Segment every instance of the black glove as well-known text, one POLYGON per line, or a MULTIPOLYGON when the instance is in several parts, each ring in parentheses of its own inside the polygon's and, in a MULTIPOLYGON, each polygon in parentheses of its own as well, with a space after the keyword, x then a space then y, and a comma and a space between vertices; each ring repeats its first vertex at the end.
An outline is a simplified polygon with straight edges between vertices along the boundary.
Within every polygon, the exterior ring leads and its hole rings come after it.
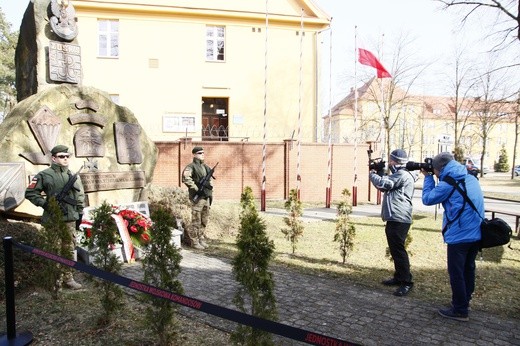
POLYGON ((82 220, 83 214, 79 214, 79 218, 80 219, 76 220, 75 229, 78 230, 80 229, 80 227, 82 220))
POLYGON ((46 210, 48 209, 49 202, 47 201, 46 200, 42 206, 43 209, 46 210))

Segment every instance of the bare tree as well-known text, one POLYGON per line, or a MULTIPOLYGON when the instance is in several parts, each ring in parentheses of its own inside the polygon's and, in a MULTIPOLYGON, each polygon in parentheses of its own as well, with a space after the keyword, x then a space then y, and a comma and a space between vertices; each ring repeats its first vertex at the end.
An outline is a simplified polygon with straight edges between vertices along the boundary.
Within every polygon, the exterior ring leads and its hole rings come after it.
MULTIPOLYGON (((375 100, 381 117, 380 125, 384 134, 384 139, 383 154, 388 156, 391 149, 392 135, 395 139, 395 145, 399 145, 406 149, 406 144, 412 147, 414 143, 406 142, 406 139, 421 137, 415 132, 420 131, 421 127, 408 121, 411 117, 411 113, 416 112, 413 107, 414 99, 410 91, 414 84, 428 66, 427 64, 423 65, 410 62, 414 59, 412 52, 410 54, 408 49, 414 41, 405 34, 399 37, 393 47, 396 47, 394 51, 390 53, 392 57, 392 63, 391 67, 392 75, 392 79, 375 79, 369 86, 367 93, 369 97, 375 100)), ((421 101, 415 100, 418 105, 417 109, 421 109, 421 101)))
POLYGON ((448 87, 451 95, 450 103, 445 105, 445 114, 450 114, 453 118, 452 126, 453 130, 454 151, 457 160, 462 160, 464 150, 462 142, 466 129, 470 123, 471 117, 471 110, 475 99, 470 96, 475 87, 476 80, 474 64, 468 57, 464 48, 457 47, 454 55, 454 59, 451 64, 452 68, 447 75, 448 87))
POLYGON ((465 23, 469 17, 479 11, 484 11, 493 12, 495 15, 494 27, 497 28, 495 33, 501 35, 501 40, 497 46, 514 42, 520 40, 520 1, 516 0, 433 0, 444 4, 444 9, 457 6, 464 6, 468 9, 463 17, 462 22, 465 23))
POLYGON ((473 107, 474 119, 477 125, 477 129, 475 133, 481 140, 482 145, 481 156, 481 177, 483 174, 483 170, 486 151, 490 134, 494 127, 501 122, 508 120, 511 109, 511 102, 507 100, 512 96, 507 93, 507 74, 503 71, 499 74, 497 70, 490 64, 486 71, 480 76, 476 85, 479 94, 473 107))

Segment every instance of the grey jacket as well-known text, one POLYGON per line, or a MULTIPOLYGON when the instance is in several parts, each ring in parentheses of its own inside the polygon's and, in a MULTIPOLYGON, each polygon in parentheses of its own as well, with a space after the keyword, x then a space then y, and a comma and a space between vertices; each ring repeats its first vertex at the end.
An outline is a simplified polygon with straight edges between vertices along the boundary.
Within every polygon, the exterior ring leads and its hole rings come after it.
POLYGON ((412 224, 412 200, 414 192, 414 187, 415 177, 407 170, 402 166, 397 166, 397 171, 390 175, 380 176, 372 172, 370 174, 370 179, 373 185, 379 190, 384 192, 382 204, 381 215, 383 221, 393 221, 412 224))

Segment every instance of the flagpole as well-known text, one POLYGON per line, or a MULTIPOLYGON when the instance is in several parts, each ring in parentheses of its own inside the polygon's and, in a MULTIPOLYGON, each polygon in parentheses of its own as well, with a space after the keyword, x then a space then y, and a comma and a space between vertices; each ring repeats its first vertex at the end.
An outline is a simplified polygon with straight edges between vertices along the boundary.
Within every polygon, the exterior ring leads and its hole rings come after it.
POLYGON ((358 106, 358 99, 357 76, 357 60, 358 62, 357 55, 358 51, 357 44, 357 25, 355 25, 354 36, 354 58, 355 62, 354 71, 354 94, 355 98, 354 113, 354 137, 353 135, 354 141, 354 182, 352 190, 352 206, 357 206, 357 141, 357 128, 358 106))
POLYGON ((266 211, 266 169, 267 151, 266 147, 267 139, 266 140, 267 132, 267 83, 268 61, 268 29, 269 25, 268 8, 268 0, 265 0, 265 27, 264 68, 264 99, 263 122, 263 135, 262 158, 262 171, 261 194, 261 211, 266 211))
POLYGON ((298 120, 298 141, 297 164, 297 198, 300 202, 301 178, 300 166, 301 164, 301 124, 302 102, 302 91, 303 73, 302 69, 303 65, 303 42, 304 24, 303 20, 304 10, 302 7, 301 11, 300 26, 300 51, 299 82, 299 98, 298 105, 299 103, 298 120))
POLYGON ((332 178, 332 116, 331 112, 332 108, 332 18, 331 17, 329 24, 330 31, 329 34, 329 103, 328 122, 329 120, 328 133, 329 136, 328 141, 328 170, 326 190, 326 208, 330 208, 331 204, 332 178))
MULTIPOLYGON (((382 116, 381 123, 382 121, 381 129, 382 137, 381 135, 382 140, 381 149, 381 158, 383 158, 383 160, 387 149, 389 150, 386 146, 386 132, 385 121, 384 121, 386 114, 386 108, 385 95, 383 86, 384 80, 385 79, 381 78, 380 89, 382 101, 382 116)), ((383 59, 383 46, 384 34, 382 34, 381 41, 381 52, 380 61, 384 60, 383 59)))

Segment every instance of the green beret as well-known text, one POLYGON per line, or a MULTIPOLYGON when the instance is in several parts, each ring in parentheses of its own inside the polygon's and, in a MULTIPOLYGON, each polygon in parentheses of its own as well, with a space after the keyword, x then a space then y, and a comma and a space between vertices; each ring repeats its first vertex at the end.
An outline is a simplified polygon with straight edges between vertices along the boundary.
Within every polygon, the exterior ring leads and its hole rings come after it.
POLYGON ((59 153, 68 153, 68 147, 64 145, 58 145, 53 148, 52 147, 51 154, 54 156, 59 153))
POLYGON ((192 154, 194 154, 200 151, 203 151, 203 147, 196 146, 198 147, 194 147, 192 150, 192 154))

